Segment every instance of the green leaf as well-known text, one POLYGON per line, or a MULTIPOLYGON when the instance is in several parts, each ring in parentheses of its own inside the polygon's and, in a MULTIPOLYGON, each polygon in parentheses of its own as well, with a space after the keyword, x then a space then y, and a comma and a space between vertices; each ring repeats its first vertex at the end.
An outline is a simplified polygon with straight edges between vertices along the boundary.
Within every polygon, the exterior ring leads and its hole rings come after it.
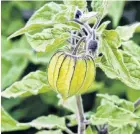
POLYGON ((127 94, 126 92, 127 96, 127 97, 129 100, 134 102, 135 101, 140 97, 140 90, 135 90, 130 88, 128 89, 127 90, 127 94))
POLYGON ((130 41, 122 42, 122 46, 123 50, 127 51, 128 53, 132 55, 138 60, 139 60, 140 63, 140 48, 134 41, 128 40, 130 41))
POLYGON ((10 51, 9 51, 5 54, 12 56, 12 55, 16 56, 20 56, 20 55, 25 58, 29 60, 29 61, 34 63, 35 64, 44 64, 46 66, 47 63, 49 63, 51 56, 55 53, 53 52, 46 53, 38 52, 34 52, 29 45, 29 42, 28 44, 27 40, 25 36, 20 40, 20 44, 17 43, 19 42, 15 43, 19 46, 15 47, 17 48, 10 51), (24 49, 18 48, 20 45, 25 47, 24 49))
POLYGON ((97 0, 99 1, 95 0, 92 0, 91 5, 93 11, 98 12, 99 16, 104 16, 107 12, 108 5, 108 1, 106 0, 97 0))
POLYGON ((27 32, 31 32, 35 30, 47 27, 49 27, 53 24, 52 23, 44 24, 37 23, 39 24, 35 23, 37 24, 32 24, 28 25, 23 28, 22 28, 14 33, 7 38, 10 39, 23 34, 27 32))
POLYGON ((63 0, 65 5, 71 5, 76 6, 81 9, 85 9, 87 7, 87 3, 86 0, 68 0, 70 1, 66 0, 63 0))
POLYGON ((2 116, 1 120, 1 124, 2 122, 1 127, 1 131, 4 132, 14 131, 21 130, 25 130, 29 128, 28 125, 24 124, 26 125, 21 124, 10 116, 2 107, 1 110, 1 118, 2 116))
MULTIPOLYGON (((65 125, 65 118, 63 117, 59 117, 55 115, 43 116, 39 117, 28 123, 20 123, 15 120, 2 108, 1 111, 2 117, 1 122, 2 120, 2 132, 14 131, 21 130, 25 130, 31 127, 33 127, 39 129, 47 128, 48 129, 59 128, 63 130, 67 129, 65 125)), ((62 132, 59 130, 55 131, 58 132, 62 132)), ((48 131, 48 133, 49 134, 49 132, 50 132, 52 131, 48 131)))
POLYGON ((25 27, 16 32, 8 38, 12 38, 25 33, 29 43, 34 50, 38 52, 50 52, 54 51, 63 46, 67 44, 66 43, 65 41, 69 38, 70 35, 68 31, 75 29, 75 30, 80 28, 80 25, 75 22, 72 21, 73 17, 74 19, 74 14, 76 7, 71 5, 72 6, 68 6, 61 4, 57 4, 53 2, 50 2, 45 5, 34 13, 32 17, 30 18, 25 27))
POLYGON ((104 72, 107 76, 108 77, 112 79, 113 79, 117 78, 117 74, 112 67, 107 61, 105 58, 105 57, 104 55, 101 59, 101 61, 102 62, 98 63, 98 65, 104 72))
POLYGON ((55 16, 53 15, 55 15, 61 10, 63 9, 57 4, 53 2, 50 3, 48 3, 46 4, 34 13, 25 26, 25 27, 12 34, 9 38, 9 39, 25 33, 27 32, 31 32, 32 31, 41 29, 46 27, 50 27, 54 24, 54 20, 53 22, 55 16))
POLYGON ((45 4, 45 5, 35 12, 29 20, 27 24, 27 26, 31 24, 35 24, 38 23, 42 24, 46 24, 50 23, 50 24, 55 21, 55 15, 56 15, 60 12, 66 9, 66 7, 61 4, 58 4, 54 2, 52 2, 45 4))
MULTIPOLYGON (((8 23, 7 22, 3 22, 3 23, 4 29, 3 27, 4 31, 5 29, 4 34, 6 31, 7 36, 6 34, 6 37, 10 35, 10 34, 14 32, 20 28, 24 26, 23 20, 18 18, 16 18, 16 19, 11 21, 11 23, 9 23, 8 28, 7 30, 7 25, 4 24, 4 23, 8 23)), ((10 19, 6 21, 8 21, 13 18, 8 18, 10 19)), ((3 32, 2 33, 3 35, 3 32)))
POLYGON ((112 17, 113 23, 113 27, 116 27, 118 24, 122 15, 125 3, 125 0, 120 0, 122 1, 111 1, 110 4, 108 11, 108 15, 112 17))
MULTIPOLYGON (((70 6, 68 7, 62 4, 57 4, 53 2, 51 2, 46 4, 34 13, 25 26, 25 27, 12 34, 9 38, 9 39, 25 33, 27 32, 30 33, 34 33, 39 32, 46 28, 50 28, 54 26, 54 24, 64 23, 68 25, 72 25, 67 21, 70 21, 74 16, 75 7, 70 6)), ((74 26, 78 26, 80 25, 76 25, 72 24, 74 26)))
POLYGON ((132 102, 122 99, 121 100, 118 96, 105 94, 97 94, 97 96, 102 98, 105 99, 105 100, 110 102, 113 103, 113 104, 119 106, 117 107, 121 107, 128 110, 132 112, 134 112, 134 104, 132 102))
POLYGON ((140 27, 140 23, 135 23, 135 24, 124 26, 118 26, 116 29, 116 30, 119 34, 121 39, 125 41, 126 41, 133 37, 134 32, 135 34, 136 29, 140 27), (127 33, 127 34, 126 35, 126 33, 127 33))
MULTIPOLYGON (((129 55, 130 57, 129 56, 127 60, 127 56, 126 59, 125 57, 126 63, 123 64, 127 64, 128 64, 128 66, 126 65, 126 68, 130 67, 129 68, 128 70, 130 71, 129 73, 129 77, 130 75, 131 80, 127 80, 124 78, 117 74, 116 70, 114 70, 110 64, 109 64, 105 58, 106 57, 103 57, 100 64, 99 65, 100 68, 104 71, 107 76, 108 77, 112 79, 118 79, 120 80, 129 87, 131 87, 131 88, 139 90, 140 88, 139 83, 138 85, 139 77, 139 66, 135 66, 138 64, 139 64, 135 59, 133 62, 133 58, 135 58, 129 55), (128 59, 130 60, 131 58, 130 65, 131 66, 129 66, 128 59), (138 71, 138 74, 133 74, 135 72, 133 71, 138 71), (134 77, 131 76, 131 72, 133 75, 135 75, 135 77, 134 77), (136 80, 135 82, 135 78, 136 77, 137 77, 136 80), (132 71, 131 69, 132 66, 132 71)), ((119 51, 121 54, 122 56, 122 53, 123 52, 119 51)), ((123 58, 124 60, 124 57, 123 58)))
POLYGON ((140 62, 139 61, 134 58, 136 57, 134 57, 130 54, 124 51, 121 51, 123 55, 123 59, 124 63, 127 68, 127 70, 128 70, 131 77, 132 78, 135 85, 135 89, 136 89, 140 90, 140 83, 139 85, 140 81, 140 62))
POLYGON ((101 41, 101 48, 103 53, 105 57, 105 58, 110 66, 112 66, 112 69, 116 71, 116 73, 118 76, 121 75, 121 78, 129 79, 129 74, 123 62, 121 53, 116 49, 120 46, 120 42, 121 43, 119 36, 116 31, 112 30, 105 30, 103 33, 103 35, 101 41))
POLYGON ((18 8, 22 10, 28 10, 32 8, 34 10, 38 9, 39 8, 47 2, 45 1, 40 1, 39 3, 34 1, 30 3, 28 1, 22 2, 18 1, 14 2, 11 1, 10 5, 12 5, 14 7, 18 8))
MULTIPOLYGON (((9 57, 12 62, 16 60, 12 60, 15 59, 17 57, 21 57, 35 64, 42 64, 46 65, 49 61, 51 57, 54 53, 54 52, 45 53, 39 52, 34 52, 29 45, 29 44, 26 39, 24 35, 24 37, 19 40, 19 41, 13 43, 15 44, 10 44, 8 45, 13 47, 11 48, 10 49, 6 51, 5 49, 4 52, 5 53, 3 53, 5 57, 9 57)), ((10 42, 9 40, 8 42, 10 42)))
POLYGON ((85 134, 93 134, 92 129, 89 125, 85 131, 85 134))
POLYGON ((117 74, 112 67, 107 61, 105 58, 105 57, 104 55, 101 59, 101 61, 102 62, 98 63, 98 65, 104 72, 109 78, 114 79, 117 77, 117 74))
POLYGON ((41 130, 43 131, 39 131, 36 133, 34 134, 62 134, 62 131, 60 130, 41 130))
MULTIPOLYGON (((104 30, 103 35, 102 33, 102 38, 105 42, 105 39, 107 44, 108 42, 108 44, 111 48, 115 48, 119 47, 121 42, 119 34, 114 30, 104 30)), ((102 46, 103 48, 103 45, 102 46)))
POLYGON ((111 22, 110 21, 106 21, 104 22, 97 28, 97 32, 98 34, 102 34, 102 32, 106 29, 107 25, 111 22))
POLYGON ((38 71, 34 72, 32 72, 26 76, 20 81, 16 82, 13 84, 8 88, 2 92, 2 96, 6 98, 10 98, 23 97, 34 95, 35 95, 46 92, 50 91, 51 89, 47 82, 47 76, 46 72, 38 71))
POLYGON ((97 131, 92 129, 91 126, 88 126, 86 130, 85 129, 85 134, 97 134, 97 131))
POLYGON ((69 34, 65 32, 60 29, 46 29, 44 30, 40 33, 37 33, 33 35, 27 34, 26 34, 28 42, 29 42, 33 49, 34 48, 36 51, 41 52, 50 52, 54 51, 63 46, 67 44, 63 42, 67 41, 65 40, 69 38, 69 34))
POLYGON ((59 117, 55 115, 51 115, 47 116, 43 116, 39 117, 36 119, 28 123, 24 123, 27 124, 30 126, 34 127, 38 129, 48 128, 49 129, 58 128, 65 129, 66 128, 65 123, 65 118, 63 117, 59 117))
POLYGON ((127 126, 122 126, 118 128, 115 128, 110 126, 108 132, 109 130, 109 134, 133 134, 134 130, 135 130, 133 126, 129 125, 125 125, 127 126))
POLYGON ((101 52, 102 52, 104 56, 102 58, 100 64, 99 62, 99 67, 103 70, 108 77, 114 79, 118 79, 120 80, 128 86, 135 89, 140 89, 139 84, 137 83, 139 80, 139 74, 133 74, 135 73, 134 70, 138 71, 139 72, 139 67, 139 63, 131 57, 127 58, 127 56, 125 59, 126 54, 125 54, 120 50, 118 48, 120 45, 120 40, 119 36, 116 31, 112 30, 105 30, 103 33, 102 38, 100 44, 101 42, 101 52), (129 62, 132 65, 134 66, 129 66, 129 62), (133 69, 133 70, 130 69, 134 68, 133 69), (135 66, 138 65, 137 67, 135 66), (136 77, 138 78, 135 78, 136 77))
POLYGON ((36 64, 42 64, 46 66, 49 62, 51 58, 54 53, 55 52, 45 53, 39 52, 41 53, 37 52, 39 53, 33 53, 33 54, 30 58, 29 60, 33 63, 36 64))
POLYGON ((1 57, 2 63, 2 90, 13 83, 14 82, 19 79, 19 78, 23 72, 28 63, 28 62, 27 58, 23 56, 22 56, 19 52, 16 56, 12 54, 10 54, 11 51, 18 52, 20 50, 26 51, 26 55, 30 55, 30 52, 28 48, 26 48, 26 44, 24 47, 21 43, 21 40, 13 43, 9 41, 7 41, 6 37, 2 36, 2 59, 1 57))
POLYGON ((140 118, 133 113, 129 111, 128 110, 117 106, 110 102, 107 102, 103 104, 97 108, 97 110, 96 114, 92 116, 91 121, 92 124, 95 125, 99 125, 106 124, 106 123, 114 127, 121 127, 125 125, 132 124, 135 126, 138 120, 140 120, 140 118))
POLYGON ((21 75, 27 65, 27 60, 22 58, 18 57, 18 59, 14 59, 17 61, 11 62, 13 61, 9 60, 2 56, 2 90, 17 80, 21 75))
POLYGON ((105 1, 106 0, 102 0, 98 1, 92 0, 91 5, 93 11, 100 11, 101 8, 103 8, 105 1))
MULTIPOLYGON (((2 29, 1 27, 2 35, 3 35, 7 37, 8 36, 15 31, 24 26, 24 22, 22 17, 21 14, 21 10, 16 4, 17 2, 8 1, 10 2, 6 3, 8 2, 3 2, 2 5, 2 11, 3 11, 1 16, 2 18, 2 29), (16 11, 15 13, 15 9, 16 7, 16 11), (14 13, 14 18, 13 16, 14 13), (10 21, 11 20, 13 21, 10 21)), ((25 6, 23 3, 21 4, 25 6)), ((31 3, 30 4, 31 6, 31 3)), ((25 8, 24 9, 25 11, 25 8)))

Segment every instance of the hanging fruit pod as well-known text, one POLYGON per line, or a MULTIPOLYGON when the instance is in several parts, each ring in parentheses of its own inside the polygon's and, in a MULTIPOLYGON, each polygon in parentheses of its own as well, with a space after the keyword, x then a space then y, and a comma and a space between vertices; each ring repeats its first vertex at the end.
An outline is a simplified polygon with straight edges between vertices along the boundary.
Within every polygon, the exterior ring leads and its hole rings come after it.
POLYGON ((93 82, 95 77, 95 66, 94 61, 92 57, 87 55, 88 56, 80 56, 72 55, 62 51, 57 51, 52 57, 49 64, 48 69, 48 81, 50 85, 55 91, 61 95, 63 99, 66 99, 71 96, 81 94, 86 92, 93 82))

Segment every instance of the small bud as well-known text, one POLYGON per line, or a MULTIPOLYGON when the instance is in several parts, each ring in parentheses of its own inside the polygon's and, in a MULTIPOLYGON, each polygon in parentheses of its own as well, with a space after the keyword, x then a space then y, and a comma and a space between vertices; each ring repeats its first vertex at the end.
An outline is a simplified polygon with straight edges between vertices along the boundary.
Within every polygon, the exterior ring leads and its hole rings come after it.
POLYGON ((81 11, 78 9, 77 8, 75 15, 75 19, 79 19, 82 15, 82 11, 81 11))
POLYGON ((95 40, 90 40, 88 43, 88 50, 92 52, 95 52, 96 51, 98 46, 98 42, 95 40))

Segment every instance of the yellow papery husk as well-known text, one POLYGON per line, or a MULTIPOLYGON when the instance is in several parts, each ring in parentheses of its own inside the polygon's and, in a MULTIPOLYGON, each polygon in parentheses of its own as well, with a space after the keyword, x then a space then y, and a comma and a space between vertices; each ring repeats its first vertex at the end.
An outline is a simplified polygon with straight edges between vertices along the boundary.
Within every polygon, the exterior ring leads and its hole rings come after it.
POLYGON ((66 53, 62 51, 59 51, 53 55, 50 61, 48 68, 48 81, 50 85, 54 90, 54 91, 58 93, 63 97, 61 98, 66 99, 74 95, 79 95, 84 93, 88 91, 89 88, 92 84, 95 78, 95 65, 94 61, 91 56, 81 56, 71 55, 66 53))

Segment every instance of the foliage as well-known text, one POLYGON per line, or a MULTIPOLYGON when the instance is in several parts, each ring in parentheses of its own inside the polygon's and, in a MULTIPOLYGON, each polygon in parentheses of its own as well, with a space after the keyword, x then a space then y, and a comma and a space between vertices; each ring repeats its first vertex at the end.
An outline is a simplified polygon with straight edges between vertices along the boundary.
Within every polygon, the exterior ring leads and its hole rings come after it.
POLYGON ((25 37, 22 37, 22 38, 15 41, 7 40, 7 36, 11 35, 10 34, 24 25, 24 21, 22 17, 23 14, 24 16, 24 10, 22 10, 26 7, 28 10, 32 8, 34 9, 38 8, 39 5, 41 6, 44 2, 42 2, 38 5, 35 1, 34 4, 32 1, 31 3, 25 2, 22 4, 19 2, 14 2, 10 1, 12 2, 3 2, 2 5, 2 10, 6 15, 2 15, 2 58, 2 82, 2 89, 4 89, 20 78, 23 73, 29 62, 33 62, 35 64, 45 64, 49 61, 49 57, 46 57, 46 54, 37 54, 33 51, 32 51, 30 46, 28 44, 25 37), (15 11, 15 6, 19 13, 18 15, 16 10, 16 12, 14 19, 12 18, 13 14, 15 11), (23 22, 21 24, 23 25, 18 25, 19 23, 19 21, 23 22), (12 74, 16 71, 19 71, 14 75, 12 74), (9 21, 13 20, 12 23, 9 21), (11 16, 10 14, 11 11, 11 16), (8 30, 7 28, 8 25, 8 30))
POLYGON ((37 71, 29 74, 20 81, 18 82, 16 82, 8 88, 2 92, 2 96, 6 98, 9 98, 14 97, 12 98, 20 97, 24 97, 32 95, 35 95, 41 93, 47 92, 51 90, 50 86, 46 84, 47 78, 46 74, 45 72, 37 71))
MULTIPOLYGON (((102 19, 106 16, 110 16, 113 22, 112 24, 115 29, 107 30, 110 21, 105 21, 96 28, 96 34, 99 41, 99 48, 98 53, 102 54, 102 56, 95 56, 95 62, 97 69, 97 74, 100 70, 96 80, 87 92, 87 95, 93 92, 108 93, 108 94, 97 94, 97 97, 92 98, 96 103, 92 110, 85 113, 85 118, 89 121, 87 129, 85 131, 86 134, 96 134, 101 131, 108 131, 109 134, 131 134, 135 131, 136 133, 140 128, 140 107, 135 107, 135 101, 140 98, 140 55, 139 57, 140 47, 133 39, 134 36, 140 32, 140 24, 139 22, 129 25, 121 26, 117 26, 121 18, 126 1, 115 1, 109 2, 105 0, 99 1, 86 2, 85 0, 77 1, 78 0, 68 1, 64 0, 64 2, 60 1, 54 2, 35 2, 18 2, 11 1, 6 3, 2 2, 3 6, 2 7, 2 31, 2 90, 3 108, 1 109, 2 117, 2 132, 6 132, 24 130, 28 131, 31 128, 35 128, 39 130, 35 134, 60 134, 64 132, 69 133, 73 133, 69 128, 78 124, 76 119, 75 112, 77 109, 76 101, 74 96, 64 101, 60 96, 56 96, 49 84, 47 78, 46 68, 51 56, 59 49, 65 50, 67 45, 69 47, 70 43, 66 41, 71 40, 71 35, 73 31, 78 31, 83 27, 78 23, 72 20, 75 16, 75 11, 78 9, 85 14, 80 20, 82 24, 86 22, 94 26, 98 23, 98 19, 102 19), (39 114, 42 115, 47 108, 48 113, 52 112, 48 110, 50 105, 55 109, 64 111, 58 116, 53 114, 46 116, 37 117, 39 115, 35 113, 36 119, 29 118, 29 120, 23 120, 17 121, 14 118, 20 119, 31 116, 29 109, 32 109, 34 113, 38 112, 40 103, 45 103, 41 106, 45 108, 39 114), (25 20, 27 16, 25 9, 28 10, 33 9, 34 14, 33 14, 25 25, 25 20), (14 108, 24 104, 30 97, 32 101, 24 106, 28 108, 20 108, 16 111, 13 110, 14 108), (31 71, 25 71, 31 63, 37 68, 31 71), (90 12, 87 7, 91 4, 92 11, 90 12), (7 109, 13 117, 11 117, 6 111, 7 109), (124 97, 125 99, 118 98, 118 96, 124 97), (20 114, 16 116, 12 113, 20 114), (98 80, 101 76, 102 81, 98 80), (24 15, 24 19, 20 17, 24 15), (10 27, 7 29, 7 24, 10 27), (117 96, 109 94, 116 94, 117 96), (101 104, 99 105, 100 100, 101 100, 101 104), (7 41, 7 36, 9 36, 7 41)), ((88 99, 88 105, 90 100, 88 99)))
POLYGON ((138 84, 140 79, 139 78, 140 74, 139 76, 140 69, 139 68, 140 66, 139 61, 136 60, 135 57, 134 57, 126 52, 118 49, 120 47, 121 43, 118 33, 116 31, 110 30, 112 31, 105 31, 103 32, 103 36, 101 39, 101 48, 104 55, 101 60, 101 67, 105 72, 107 76, 114 79, 114 78, 119 79, 123 82, 128 86, 135 89, 140 89, 139 84, 138 84), (137 71, 137 73, 135 72, 133 71, 137 71))
MULTIPOLYGON (((109 133, 119 133, 119 132, 123 133, 127 133, 126 131, 127 129, 128 133, 132 133, 134 131, 134 127, 136 127, 137 121, 140 121, 140 116, 134 112, 134 104, 131 102, 127 101, 123 99, 120 99, 116 96, 112 96, 100 94, 98 96, 103 98, 102 101, 101 105, 97 108, 97 112, 95 113, 87 114, 88 118, 90 118, 92 125, 103 125, 104 123, 108 123, 109 127, 109 133), (107 106, 108 108, 108 109, 106 108, 107 106)), ((7 131, 18 130, 27 129, 30 127, 34 127, 38 129, 46 128, 50 129, 54 128, 58 128, 63 130, 66 131, 65 120, 68 117, 58 117, 54 115, 44 116, 38 118, 28 123, 20 123, 16 121, 5 112, 3 108, 2 110, 2 117, 3 127, 2 131, 7 131), (10 120, 11 122, 11 126, 7 128, 6 123, 7 125, 7 120, 10 120)), ((88 134, 90 130, 92 133, 92 130, 93 129, 89 128, 86 131, 88 134)), ((74 118, 70 118, 68 119, 75 120, 75 118, 74 118)), ((77 124, 76 122, 75 126, 77 124)))
POLYGON ((134 129, 134 125, 135 126, 137 125, 137 121, 140 120, 140 117, 135 114, 134 111, 134 104, 128 101, 121 99, 120 99, 116 96, 111 96, 99 94, 98 96, 103 98, 101 106, 98 107, 96 114, 91 117, 91 120, 92 124, 97 125, 101 124, 102 126, 105 122, 106 123, 109 125, 109 130, 108 128, 109 133, 117 133, 115 134, 122 133, 133 133, 134 129))
POLYGON ((109 16, 113 17, 112 18, 113 23, 112 21, 113 24, 113 27, 116 27, 117 26, 122 15, 124 6, 125 4, 125 0, 123 1, 117 1, 111 2, 110 0, 110 4, 108 12, 109 16), (119 5, 119 9, 118 7, 119 5))
POLYGON ((28 129, 28 126, 26 125, 22 125, 11 117, 7 112, 6 114, 6 111, 2 108, 1 107, 1 111, 2 119, 1 117, 2 124, 1 129, 2 133, 4 130, 4 132, 11 131, 21 130, 28 129))
POLYGON ((23 72, 25 68, 27 65, 28 61, 26 57, 30 56, 31 53, 30 52, 28 48, 25 47, 27 46, 22 46, 21 41, 18 41, 18 46, 17 46, 18 48, 11 43, 13 42, 7 41, 6 37, 2 36, 2 45, 3 43, 2 48, 2 76, 3 80, 2 78, 2 89, 3 89, 11 84, 17 80, 23 72), (18 52, 18 51, 22 49, 22 51, 23 55, 21 53, 17 54, 17 57, 15 57, 12 53, 18 52), (16 70, 17 72, 14 76, 13 74, 16 70), (25 56, 24 58, 23 56, 24 54, 25 56))
POLYGON ((43 116, 36 119, 31 122, 27 123, 20 123, 15 120, 11 117, 10 116, 7 112, 6 114, 6 112, 3 108, 1 109, 2 113, 2 122, 3 122, 2 126, 2 130, 3 132, 10 131, 21 130, 28 129, 30 127, 34 127, 38 129, 45 128, 51 129, 54 128, 58 128, 65 129, 66 125, 65 127, 65 119, 63 117, 61 118, 54 115, 50 115, 47 117, 43 116))

